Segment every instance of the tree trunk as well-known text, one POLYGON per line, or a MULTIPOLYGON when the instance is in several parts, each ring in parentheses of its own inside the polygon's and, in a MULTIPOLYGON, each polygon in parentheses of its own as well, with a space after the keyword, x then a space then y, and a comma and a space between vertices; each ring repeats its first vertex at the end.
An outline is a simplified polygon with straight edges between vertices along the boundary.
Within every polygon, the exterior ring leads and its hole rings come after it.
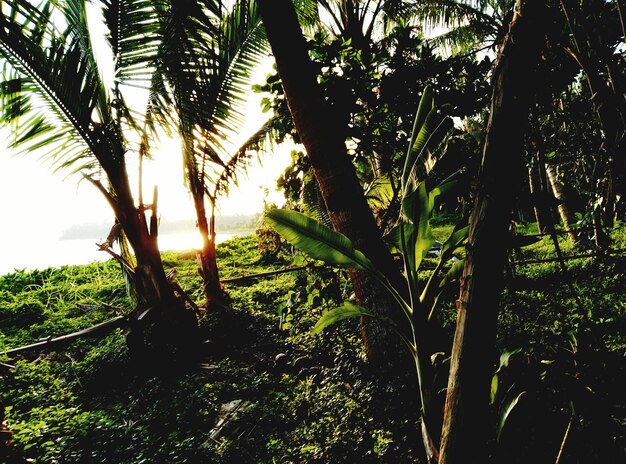
POLYGON ((489 401, 490 381, 493 369, 495 340, 499 302, 503 286, 503 272, 506 260, 508 231, 512 208, 523 177, 523 138, 528 120, 529 104, 533 95, 532 91, 536 78, 534 71, 539 60, 544 37, 542 21, 545 5, 536 0, 518 0, 510 27, 499 53, 493 77, 493 92, 482 163, 480 183, 471 218, 466 260, 461 280, 460 296, 457 302, 457 323, 453 346, 444 417, 440 463, 487 463, 487 444, 491 439, 495 428, 490 418, 489 401))
POLYGON ((546 164, 546 170, 548 179, 552 192, 557 200, 559 200, 558 211, 565 230, 566 231, 571 242, 575 243, 579 240, 576 234, 571 228, 571 224, 574 220, 574 219, 567 205, 567 200, 563 185, 559 180, 554 166, 546 164))
POLYGON ((157 205, 158 200, 156 187, 154 193, 149 224, 146 218, 143 205, 135 206, 123 156, 111 164, 102 163, 113 191, 110 195, 102 188, 114 211, 135 254, 137 262, 135 269, 134 281, 139 303, 136 313, 138 317, 145 311, 150 310, 148 318, 132 325, 127 340, 135 355, 154 366, 162 365, 170 367, 169 361, 177 362, 189 358, 196 348, 194 332, 197 327, 197 321, 194 313, 187 308, 183 295, 176 291, 167 278, 158 246, 157 205))
MULTIPOLYGON (((601 211, 594 211, 594 216, 602 219, 605 226, 611 227, 618 212, 617 198, 626 198, 626 99, 619 88, 624 76, 617 76, 613 50, 600 42, 593 29, 596 11, 587 8, 593 8, 590 2, 580 2, 572 0, 565 0, 562 4, 567 21, 573 35, 575 51, 569 51, 585 74, 593 105, 604 133, 605 150, 608 157, 607 163, 608 167, 603 184, 601 211)), ((600 241, 607 241, 608 237, 597 227, 600 241)))
MULTIPOLYGON (((401 285, 403 278, 382 238, 357 178, 355 169, 348 156, 343 136, 346 132, 339 121, 340 116, 330 111, 318 83, 297 18, 292 2, 288 0, 259 0, 259 9, 276 62, 284 91, 295 126, 306 149, 334 228, 351 239, 355 246, 372 260, 374 264, 396 284, 401 285)), ((351 270, 350 275, 359 303, 374 310, 379 314, 394 318, 403 327, 407 324, 398 316, 399 312, 395 303, 383 288, 369 274, 351 270)), ((386 333, 377 322, 367 320, 366 335, 370 356, 389 351, 384 349, 389 343, 386 333)), ((381 361, 391 361, 391 357, 383 355, 381 361)))
MULTIPOLYGON (((202 248, 197 252, 198 273, 202 279, 203 290, 205 297, 205 308, 209 313, 212 308, 216 308, 225 305, 227 300, 227 296, 221 285, 216 258, 215 235, 215 210, 214 201, 212 199, 210 220, 207 220, 207 216, 204 197, 205 193, 203 188, 199 189, 192 189, 192 193, 196 212, 197 226, 202 239, 202 248)), ((196 180, 189 180, 193 182, 196 180)))
POLYGON ((537 163, 533 162, 528 168, 528 173, 529 189, 531 196, 534 213, 538 231, 540 233, 545 233, 548 228, 549 219, 547 216, 546 210, 540 203, 543 199, 541 184, 537 167, 537 163))

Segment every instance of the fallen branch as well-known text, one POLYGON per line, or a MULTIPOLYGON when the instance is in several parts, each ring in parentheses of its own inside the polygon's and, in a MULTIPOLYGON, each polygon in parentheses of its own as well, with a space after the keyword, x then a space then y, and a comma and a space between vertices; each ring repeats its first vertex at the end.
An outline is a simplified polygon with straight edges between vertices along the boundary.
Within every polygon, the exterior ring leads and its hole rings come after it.
POLYGON ((1 354, 11 357, 17 354, 38 349, 47 349, 54 346, 68 343, 78 338, 89 336, 93 336, 105 334, 115 329, 123 326, 127 324, 128 320, 127 316, 119 316, 112 319, 82 330, 69 334, 61 336, 55 338, 49 337, 45 340, 28 345, 16 348, 0 353, 1 354))
MULTIPOLYGON (((568 230, 555 229, 554 233, 558 235, 563 235, 571 233, 575 233, 577 234, 582 232, 595 229, 591 226, 587 226, 589 227, 571 228, 568 230)), ((545 232, 547 233, 525 234, 521 234, 518 236, 531 237, 536 237, 551 236, 553 232, 545 232)))
POLYGON ((323 267, 321 266, 316 266, 306 265, 304 266, 300 266, 283 269, 248 275, 242 276, 226 279, 221 280, 222 283, 230 283, 239 282, 244 280, 264 277, 302 270, 313 267, 323 267))

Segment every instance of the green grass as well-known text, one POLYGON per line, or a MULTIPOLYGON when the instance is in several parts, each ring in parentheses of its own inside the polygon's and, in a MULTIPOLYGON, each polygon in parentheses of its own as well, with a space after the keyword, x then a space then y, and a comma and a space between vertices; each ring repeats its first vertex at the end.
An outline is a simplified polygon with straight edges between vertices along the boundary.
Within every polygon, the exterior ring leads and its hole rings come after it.
MULTIPOLYGON (((205 317, 201 324, 207 351, 202 368, 156 377, 137 368, 127 350, 121 329, 100 340, 82 339, 65 348, 18 360, 0 359, 16 368, 0 368, 0 397, 14 441, 12 458, 27 457, 32 463, 263 463, 418 462, 422 455, 417 425, 417 397, 411 368, 382 382, 377 370, 365 362, 358 321, 346 321, 314 337, 309 331, 321 314, 352 294, 344 271, 313 269, 227 285, 234 309, 205 317), (250 406, 215 439, 209 437, 223 404, 236 399, 248 401, 250 406), (279 313, 285 318, 279 330, 279 313)), ((498 352, 520 350, 510 358, 510 364, 498 373, 493 415, 519 392, 525 392, 503 430, 500 442, 491 445, 496 463, 554 462, 573 409, 573 422, 563 462, 619 462, 624 448, 623 419, 626 413, 622 392, 626 371, 623 361, 626 348, 626 261, 612 258, 600 261, 568 261, 569 274, 563 274, 554 263, 518 267, 515 277, 508 279, 499 321, 498 352)), ((114 262, 10 274, 0 278, 0 350, 78 330, 131 310, 119 268, 114 262)), ((275 269, 292 263, 293 257, 284 250, 273 263, 260 256, 255 236, 235 238, 218 246, 218 259, 223 279, 275 269)), ((201 296, 193 252, 163 254, 166 267, 176 269, 178 282, 200 303, 201 296)), ((450 338, 454 329, 454 303, 458 290, 450 287, 438 312, 450 338)), ((546 239, 523 251, 545 258, 555 252, 546 239)), ((440 224, 434 231, 436 239, 444 239, 453 226, 440 224)), ((623 229, 617 229, 613 237, 623 244, 623 229)))

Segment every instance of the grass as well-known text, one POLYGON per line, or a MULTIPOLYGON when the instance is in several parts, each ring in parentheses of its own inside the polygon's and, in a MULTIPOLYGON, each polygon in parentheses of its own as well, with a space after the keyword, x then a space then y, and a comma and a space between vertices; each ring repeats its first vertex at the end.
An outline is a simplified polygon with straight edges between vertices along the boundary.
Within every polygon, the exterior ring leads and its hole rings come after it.
MULTIPOLYGON (((309 331, 321 314, 351 295, 344 270, 311 269, 228 285, 234 309, 206 317, 201 323, 207 353, 199 368, 158 378, 135 368, 119 330, 100 340, 82 339, 65 349, 18 360, 0 359, 16 368, 0 368, 0 393, 14 444, 4 461, 43 463, 265 463, 418 462, 422 455, 417 427, 417 401, 411 369, 383 382, 378 371, 365 362, 358 321, 346 321, 315 337, 309 331), (225 403, 241 399, 247 407, 217 435, 210 435, 225 403)), ((625 384, 626 262, 613 258, 600 261, 568 261, 569 275, 565 275, 552 263, 519 267, 515 276, 507 280, 499 323, 498 352, 511 354, 509 364, 498 372, 493 399, 494 416, 521 392, 525 392, 509 417, 498 442, 492 444, 494 461, 511 463, 554 462, 569 420, 573 419, 562 462, 620 462, 624 448, 623 419, 626 415, 622 389, 625 384)), ((84 328, 130 310, 119 268, 112 262, 20 273, 0 277, 0 350, 84 328)), ((218 246, 218 259, 223 278, 266 271, 291 264, 294 257, 284 251, 270 262, 259 253, 255 236, 235 238, 218 246)), ((193 253, 164 253, 165 267, 176 269, 178 282, 198 301, 201 297, 193 253)), ((450 288, 438 314, 450 338, 454 327, 454 300, 457 290, 450 288)), ((524 251, 540 258, 554 252, 546 238, 524 251)), ((445 237, 451 226, 436 226, 435 237, 445 237)), ((614 233, 617 242, 624 239, 620 229, 614 233)))

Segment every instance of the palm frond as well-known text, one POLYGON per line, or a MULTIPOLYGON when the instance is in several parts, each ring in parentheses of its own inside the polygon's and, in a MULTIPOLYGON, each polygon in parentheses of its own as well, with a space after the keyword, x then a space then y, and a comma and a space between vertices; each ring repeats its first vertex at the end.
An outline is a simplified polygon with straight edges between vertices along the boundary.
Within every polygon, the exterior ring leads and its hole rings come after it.
POLYGON ((328 210, 315 176, 310 171, 304 176, 302 190, 302 200, 305 211, 308 216, 316 220, 328 228, 333 228, 328 210))
POLYGON ((465 52, 474 48, 497 41, 505 24, 505 19, 514 6, 515 0, 426 0, 419 2, 414 2, 411 13, 420 20, 426 31, 434 32, 444 31, 436 34, 431 40, 432 44, 442 46, 446 49, 455 52, 461 51, 465 52))
POLYGON ((482 49, 494 45, 497 36, 493 34, 493 31, 482 23, 477 21, 458 26, 444 33, 434 36, 427 41, 434 47, 440 47, 454 54, 465 54, 470 53, 474 50, 482 49))
POLYGON ((161 43, 160 28, 158 20, 158 10, 163 7, 163 0, 101 0, 103 18, 109 32, 107 38, 112 54, 115 70, 115 78, 121 83, 142 81, 147 84, 151 81, 154 70, 154 61, 161 43))
MULTIPOLYGON (((231 8, 210 8, 202 4, 197 8, 181 8, 172 2, 169 9, 162 11, 160 18, 164 40, 157 57, 157 70, 163 77, 160 90, 153 92, 163 103, 167 100, 173 109, 171 115, 175 122, 183 143, 183 152, 188 185, 204 184, 206 178, 220 178, 222 172, 226 174, 222 181, 215 183, 220 189, 225 179, 230 178, 232 155, 232 140, 239 133, 245 122, 248 109, 247 98, 252 86, 251 75, 269 54, 269 48, 255 2, 251 0, 237 0, 231 8)), ((235 158, 242 157, 244 152, 240 152, 235 158)))
POLYGON ((322 0, 295 0, 293 1, 300 25, 305 29, 310 29, 321 26, 318 10, 318 3, 322 3, 322 0))
POLYGON ((60 9, 55 7, 55 2, 44 1, 37 7, 21 0, 6 0, 0 16, 0 56, 6 61, 0 79, 7 84, 13 81, 18 75, 21 81, 19 88, 14 86, 11 99, 22 102, 21 111, 15 112, 17 106, 11 105, 8 112, 4 106, 1 113, 12 117, 3 119, 3 123, 11 123, 16 136, 14 142, 23 150, 32 150, 44 147, 52 147, 47 155, 60 167, 88 167, 94 164, 88 159, 92 154, 103 164, 109 164, 124 153, 119 131, 111 117, 111 112, 106 90, 100 78, 95 60, 88 42, 85 7, 84 2, 63 2, 60 9), (64 28, 60 29, 54 24, 62 24, 64 28))
POLYGON ((267 145, 272 143, 272 128, 269 122, 268 121, 241 145, 225 164, 222 169, 215 169, 212 174, 207 170, 205 173, 207 184, 213 186, 209 191, 207 188, 207 194, 211 199, 215 200, 219 194, 227 194, 230 185, 236 184, 238 175, 245 171, 254 153, 259 154, 265 152, 267 145))
POLYGON ((241 0, 236 3, 233 9, 224 20, 221 33, 217 44, 218 60, 212 74, 206 77, 210 79, 211 92, 205 94, 202 100, 204 111, 198 124, 207 131, 208 142, 216 152, 228 156, 228 149, 223 142, 238 132, 245 122, 249 108, 247 103, 252 84, 252 75, 269 55, 269 47, 257 8, 254 2, 247 0, 241 0))

